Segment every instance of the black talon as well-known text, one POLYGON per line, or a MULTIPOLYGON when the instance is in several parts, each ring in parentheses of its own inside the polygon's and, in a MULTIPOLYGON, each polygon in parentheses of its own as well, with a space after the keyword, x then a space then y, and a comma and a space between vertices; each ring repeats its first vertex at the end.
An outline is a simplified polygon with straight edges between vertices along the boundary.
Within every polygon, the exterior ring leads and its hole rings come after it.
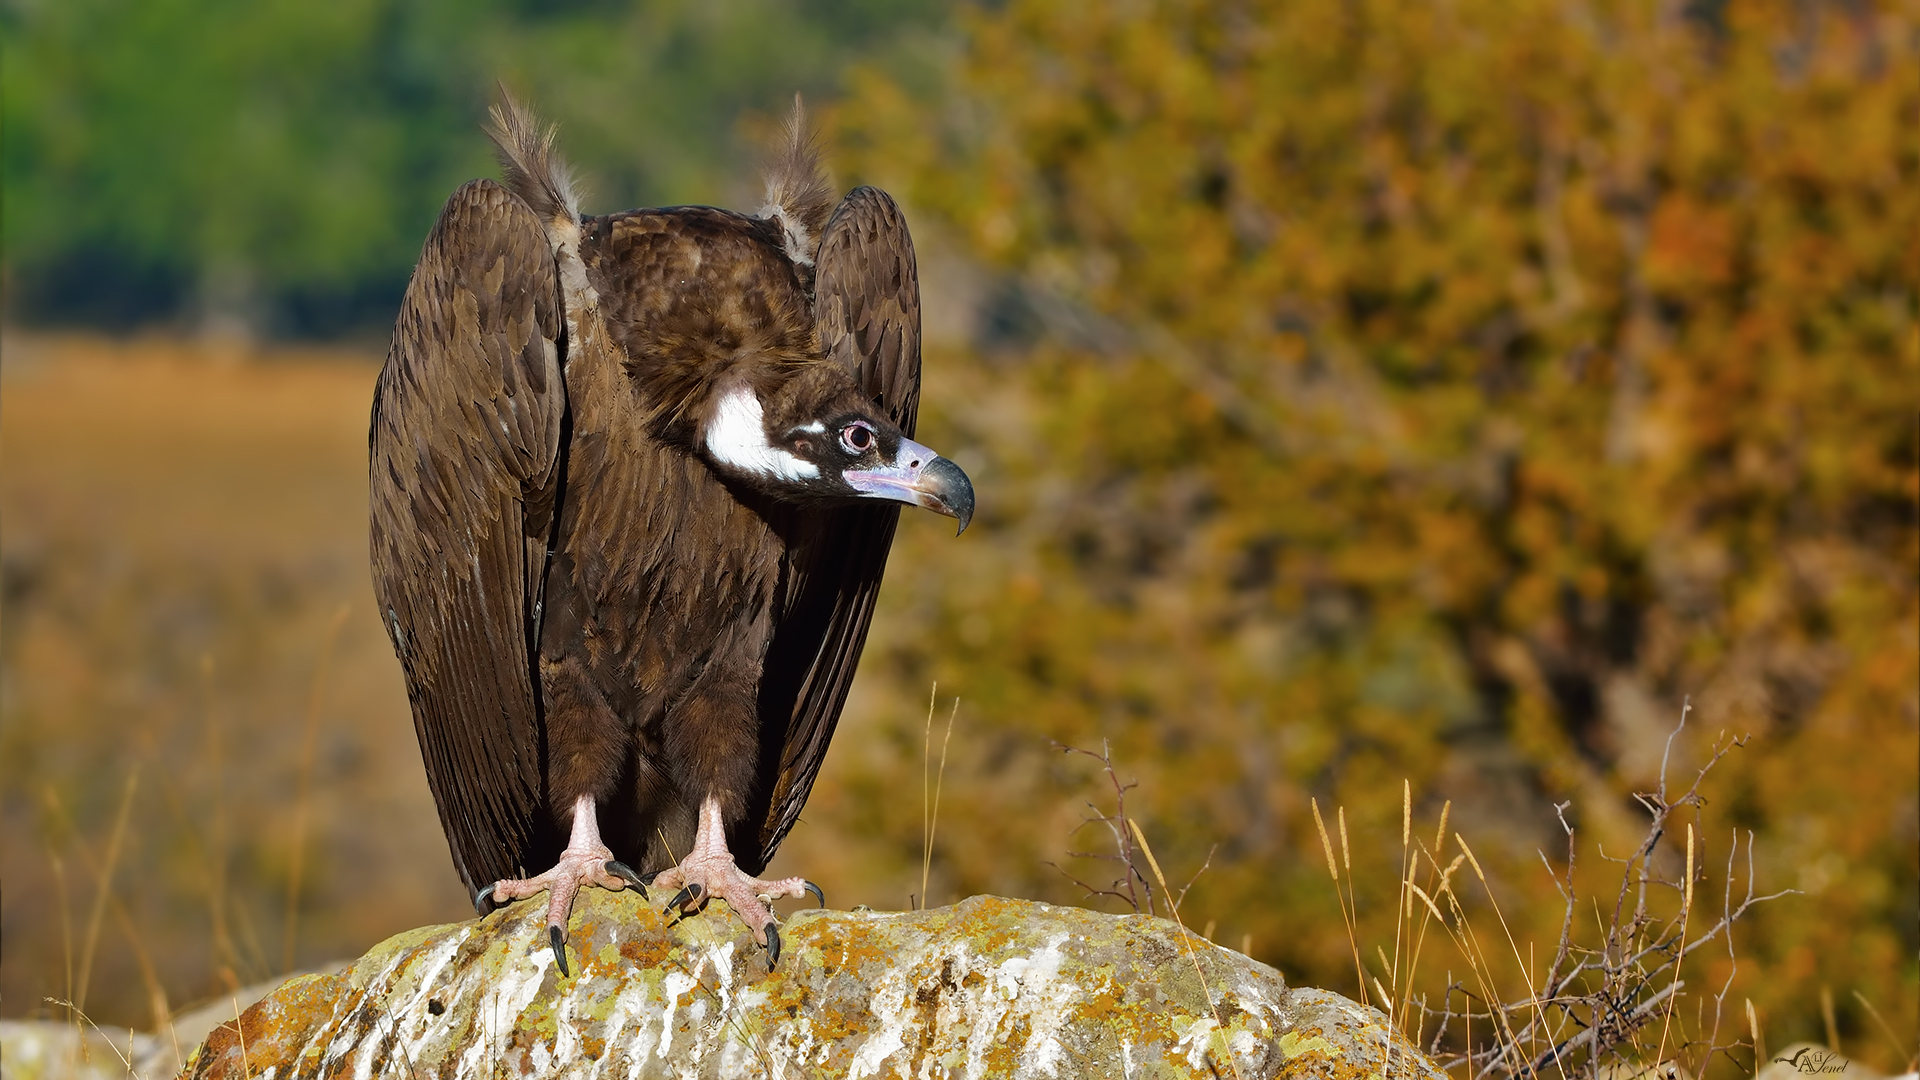
POLYGON ((667 906, 669 910, 678 909, 684 909, 685 905, 699 900, 703 893, 703 887, 698 882, 688 884, 671 900, 667 906))
POLYGON ((777 925, 773 922, 768 922, 764 928, 764 932, 767 939, 766 948, 768 956, 769 970, 773 969, 777 964, 781 949, 781 942, 777 930, 777 925))
POLYGON ((549 925, 549 941, 560 971, 563 977, 569 977, 570 973, 565 954, 565 935, 559 926, 549 925))
POLYGON ((659 875, 665 872, 665 869, 653 871, 645 874, 640 878, 642 885, 650 888, 659 875))
POLYGON ((499 883, 497 881, 488 885, 475 894, 473 902, 477 915, 483 917, 493 909, 493 895, 499 883))
POLYGON ((810 881, 803 880, 803 887, 817 898, 819 907, 824 909, 825 905, 824 895, 821 889, 815 884, 810 881))
POLYGON ((640 875, 624 863, 618 860, 609 860, 605 865, 604 870, 609 874, 620 878, 641 892, 643 899, 648 899, 647 882, 643 881, 640 875))

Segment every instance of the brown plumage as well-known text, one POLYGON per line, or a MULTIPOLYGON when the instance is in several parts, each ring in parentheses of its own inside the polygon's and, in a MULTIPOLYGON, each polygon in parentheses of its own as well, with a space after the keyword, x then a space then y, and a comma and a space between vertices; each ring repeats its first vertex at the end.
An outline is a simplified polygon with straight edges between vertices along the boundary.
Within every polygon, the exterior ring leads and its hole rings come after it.
POLYGON ((456 865, 478 908, 547 890, 555 956, 565 971, 562 937, 573 894, 583 883, 619 888, 654 870, 689 910, 720 893, 778 958, 778 934, 757 894, 798 895, 808 882, 753 880, 793 824, 815 778, 856 667, 902 501, 968 520, 973 494, 961 470, 912 441, 919 391, 918 294, 911 240, 897 208, 883 192, 862 187, 832 207, 797 109, 759 217, 698 206, 579 217, 570 174, 532 118, 509 99, 493 120, 508 186, 475 180, 453 194, 423 249, 376 392, 372 426, 372 558, 377 598, 405 673, 424 760, 456 865))

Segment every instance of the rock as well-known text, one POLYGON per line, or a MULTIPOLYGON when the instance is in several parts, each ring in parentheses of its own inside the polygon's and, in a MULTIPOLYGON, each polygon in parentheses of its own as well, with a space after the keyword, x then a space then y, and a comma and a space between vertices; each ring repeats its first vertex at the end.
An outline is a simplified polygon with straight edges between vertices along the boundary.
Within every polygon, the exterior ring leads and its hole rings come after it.
POLYGON ((422 929, 390 938, 341 973, 297 978, 212 1034, 187 1066, 193 1077, 393 1076, 492 1077, 497 1075, 966 1077, 1367 1076, 1445 1080, 1443 1072, 1386 1026, 1381 1013, 1325 991, 1288 988, 1277 971, 1150 916, 1115 916, 1018 900, 979 896, 948 908, 912 913, 804 911, 782 925, 783 952, 776 971, 723 903, 672 926, 635 894, 588 889, 575 905, 568 953, 572 977, 562 976, 545 942, 544 901, 519 903, 474 922, 422 929))
MULTIPOLYGON (((98 1080, 127 1075, 156 1052, 152 1036, 112 1027, 96 1028, 90 1025, 49 1021, 0 1020, 0 1074, 7 1080, 98 1080)), ((169 1073, 150 1071, 137 1074, 148 1078, 169 1073)))

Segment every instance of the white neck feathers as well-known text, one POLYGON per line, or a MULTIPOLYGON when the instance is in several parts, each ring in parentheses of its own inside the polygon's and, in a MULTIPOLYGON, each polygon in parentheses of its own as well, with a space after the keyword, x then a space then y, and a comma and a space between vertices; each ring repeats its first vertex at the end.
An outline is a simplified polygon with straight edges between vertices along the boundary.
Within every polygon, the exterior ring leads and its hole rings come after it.
POLYGON ((767 442, 762 405, 749 385, 741 382, 723 391, 706 429, 705 441, 708 454, 714 462, 741 472, 769 479, 795 482, 817 478, 821 474, 815 465, 767 442))

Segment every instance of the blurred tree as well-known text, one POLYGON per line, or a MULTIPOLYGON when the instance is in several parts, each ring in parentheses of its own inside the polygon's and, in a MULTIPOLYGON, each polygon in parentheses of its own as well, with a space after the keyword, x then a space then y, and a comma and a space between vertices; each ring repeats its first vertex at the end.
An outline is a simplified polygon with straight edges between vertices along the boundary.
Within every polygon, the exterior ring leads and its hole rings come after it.
MULTIPOLYGON (((1397 853, 1400 778, 1411 778, 1429 820, 1450 797, 1457 829, 1506 848, 1499 885, 1524 898, 1531 941, 1557 941, 1562 906, 1532 852, 1566 850, 1550 804, 1571 798, 1582 835, 1618 855, 1645 827, 1629 793, 1654 783, 1683 695, 1696 705, 1682 753, 1693 763, 1715 729, 1754 732, 1756 746, 1716 775, 1706 859, 1724 866, 1730 826, 1757 831, 1761 889, 1802 888, 1742 930, 1739 983, 1790 1037, 1818 1035, 1817 983, 1862 990, 1890 1016, 1915 1014, 1920 705, 1916 274, 1920 267, 1920 31, 1910 4, 1685 6, 1636 0, 1081 4, 1020 0, 972 17, 952 99, 931 99, 876 72, 837 114, 845 167, 904 195, 922 231, 1002 275, 982 306, 981 334, 998 348, 930 360, 929 422, 983 492, 977 542, 935 554, 906 529, 896 564, 940 568, 869 645, 908 698, 933 680, 968 699, 936 857, 944 892, 1079 893, 1047 870, 1071 826, 1001 811, 1046 783, 1096 797, 1104 780, 1037 748, 1110 739, 1138 811, 1181 880, 1220 846, 1187 911, 1311 982, 1350 987, 1354 969, 1306 805, 1344 803, 1377 866, 1397 853)), ((844 832, 892 830, 899 858, 919 856, 886 775, 850 763, 844 832)), ((1391 926, 1393 874, 1360 883, 1369 926, 1391 926)), ((1843 1032, 1873 1031, 1843 1000, 1843 1032)), ((917 722, 894 737, 917 756, 917 722)))
POLYGON ((378 329, 390 320, 419 245, 446 195, 461 181, 493 171, 478 125, 501 77, 567 128, 566 149, 602 189, 588 192, 597 211, 669 201, 711 200, 745 187, 752 152, 735 127, 744 111, 781 115, 792 92, 829 89, 848 59, 886 48, 898 65, 931 45, 939 4, 839 0, 796 5, 765 0, 533 3, 353 0, 318 5, 287 0, 157 0, 132 6, 107 0, 13 0, 0 9, 5 254, 10 318, 120 328, 181 316, 206 328, 304 335, 378 329))

